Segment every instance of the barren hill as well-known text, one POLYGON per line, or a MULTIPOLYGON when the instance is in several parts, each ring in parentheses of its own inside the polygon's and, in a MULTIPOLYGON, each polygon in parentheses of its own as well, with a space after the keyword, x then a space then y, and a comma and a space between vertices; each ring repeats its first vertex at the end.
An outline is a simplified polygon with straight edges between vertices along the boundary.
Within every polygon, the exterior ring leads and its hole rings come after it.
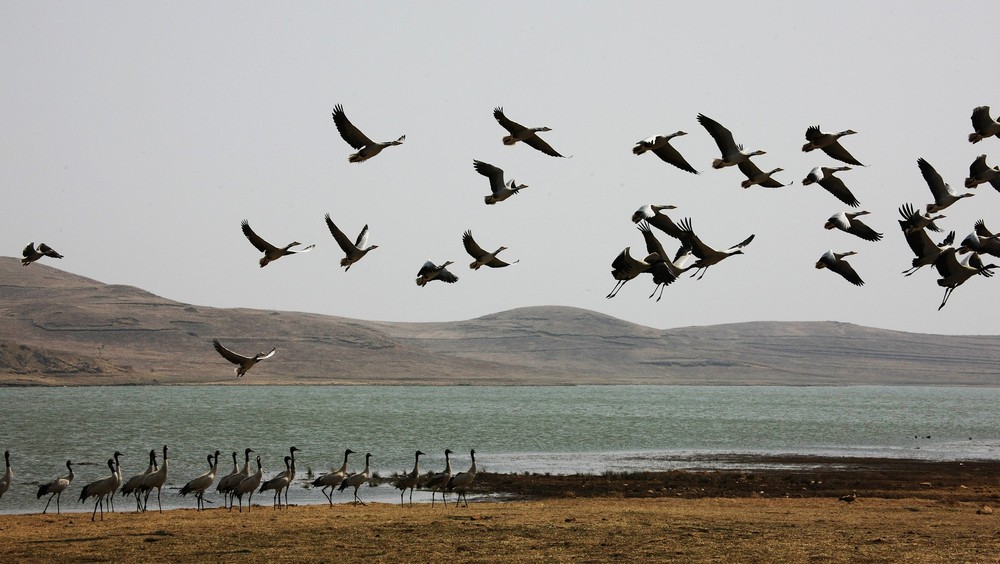
POLYGON ((515 309, 465 321, 438 323, 386 323, 294 312, 197 307, 168 300, 133 287, 109 285, 40 264, 22 267, 17 259, 0 256, 0 385, 64 385, 237 382, 232 367, 214 352, 210 342, 215 337, 234 350, 250 353, 276 346, 279 354, 255 367, 241 383, 604 384, 612 383, 833 385, 838 384, 1000 385, 1000 337, 925 335, 882 330, 835 322, 764 322, 657 330, 582 309, 552 306, 515 309))

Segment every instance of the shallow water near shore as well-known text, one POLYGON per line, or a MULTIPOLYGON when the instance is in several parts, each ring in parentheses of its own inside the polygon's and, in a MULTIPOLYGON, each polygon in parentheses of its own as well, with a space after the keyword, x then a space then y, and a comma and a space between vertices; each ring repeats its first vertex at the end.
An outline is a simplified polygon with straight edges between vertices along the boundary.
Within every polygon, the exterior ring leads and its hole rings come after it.
MULTIPOLYGON (((206 455, 218 448, 220 477, 232 471, 231 452, 251 448, 261 455, 266 478, 284 469, 281 460, 291 445, 298 446, 296 482, 288 494, 292 504, 327 503, 305 478, 340 466, 345 448, 354 449, 349 469, 362 470, 365 452, 372 452, 372 470, 383 477, 412 469, 415 449, 422 450, 421 473, 443 469, 445 447, 455 451, 452 461, 455 472, 469 468, 469 449, 475 448, 480 471, 572 474, 646 470, 747 468, 756 463, 740 455, 774 454, 911 458, 933 460, 1000 459, 999 388, 880 387, 572 386, 568 387, 276 386, 154 386, 144 387, 2 388, 0 397, 4 410, 0 449, 10 449, 15 482, 0 501, 0 513, 40 512, 46 501, 35 496, 38 485, 65 473, 66 458, 75 461, 76 480, 62 498, 63 511, 90 511, 94 503, 80 504, 77 499, 84 484, 109 474, 105 461, 117 449, 125 454, 122 465, 125 478, 146 469, 149 451, 169 444, 169 479, 161 497, 164 508, 195 506, 193 499, 178 496, 179 487, 207 469, 206 455)), ((362 500, 399 503, 398 490, 386 485, 358 490, 362 500)), ((333 494, 335 503, 348 502, 354 498, 350 491, 333 494)), ((117 509, 135 509, 134 502, 118 496, 117 509)), ((272 496, 258 493, 253 502, 269 506, 272 496)), ((413 501, 428 501, 430 494, 417 491, 413 501)), ((213 487, 205 499, 222 504, 213 487)))

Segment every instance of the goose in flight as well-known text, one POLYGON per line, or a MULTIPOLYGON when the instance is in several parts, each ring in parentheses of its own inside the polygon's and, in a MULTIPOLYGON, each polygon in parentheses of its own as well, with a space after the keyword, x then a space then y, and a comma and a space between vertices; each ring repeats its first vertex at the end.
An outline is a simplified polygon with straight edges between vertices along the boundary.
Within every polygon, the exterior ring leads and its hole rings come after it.
POLYGON ((490 182, 491 194, 485 197, 485 204, 491 205, 504 200, 517 193, 528 186, 523 184, 517 185, 513 179, 505 183, 503 177, 504 173, 502 169, 493 165, 478 160, 474 160, 474 169, 480 174, 488 178, 490 182))
POLYGON ((27 266, 33 262, 38 260, 44 256, 60 259, 64 257, 63 256, 44 243, 39 244, 37 251, 33 242, 32 242, 24 248, 22 255, 22 266, 27 266))
POLYGON ((996 167, 989 167, 986 162, 986 155, 982 153, 970 166, 970 175, 965 181, 965 188, 974 188, 983 183, 989 183, 995 190, 1000 191, 1000 168, 996 167))
POLYGON ((1000 234, 994 234, 986 228, 984 221, 981 219, 974 224, 974 232, 966 237, 959 248, 959 254, 965 254, 971 252, 989 255, 1000 258, 1000 234))
POLYGON ((256 234, 251 228, 247 220, 244 219, 241 224, 243 233, 255 248, 264 253, 264 256, 258 261, 261 268, 265 266, 270 262, 274 261, 286 255, 307 252, 313 249, 315 245, 309 245, 301 249, 291 251, 291 247, 302 245, 295 240, 284 247, 279 248, 269 243, 256 234))
POLYGON ((848 166, 835 167, 837 168, 823 167, 817 167, 813 168, 802 182, 803 185, 818 184, 845 204, 854 207, 859 207, 860 203, 839 177, 833 176, 836 172, 852 170, 848 166))
POLYGON ((500 125, 510 133, 502 139, 503 144, 510 146, 522 141, 531 147, 547 155, 555 157, 565 157, 556 151, 547 143, 535 134, 538 132, 544 132, 551 131, 551 128, 545 127, 527 128, 511 120, 504 115, 502 107, 497 107, 494 111, 494 116, 500 125))
POLYGON ((957 194, 956 192, 949 184, 945 183, 941 176, 927 161, 922 158, 918 158, 917 162, 921 172, 935 200, 934 204, 927 204, 926 208, 928 213, 935 213, 945 209, 961 199, 973 196, 974 193, 957 194))
POLYGON ((504 245, 491 253, 486 251, 479 246, 473 238, 471 230, 466 230, 463 235, 463 245, 470 256, 475 259, 470 265, 470 269, 477 270, 483 266, 487 266, 491 268, 500 268, 508 266, 513 263, 508 263, 496 257, 499 252, 508 249, 504 245))
POLYGON ((670 139, 688 134, 683 131, 679 131, 669 134, 652 136, 636 143, 632 150, 633 153, 638 156, 648 152, 652 152, 663 161, 687 172, 698 174, 698 171, 692 167, 680 153, 670 143, 670 139))
POLYGON ((938 311, 944 307, 954 289, 961 285, 973 276, 978 274, 989 278, 994 274, 990 271, 998 266, 994 264, 984 265, 979 255, 973 252, 963 263, 958 261, 956 248, 948 247, 940 253, 933 263, 941 277, 937 282, 939 286, 946 288, 938 311))
POLYGON ((867 211, 859 211, 857 212, 840 212, 830 217, 827 221, 824 226, 826 230, 838 229, 867 241, 880 241, 884 234, 875 232, 872 228, 857 219, 858 216, 871 214, 867 211))
POLYGON ((934 221, 947 217, 940 214, 933 216, 925 212, 918 212, 911 203, 907 203, 899 208, 899 212, 904 220, 900 224, 904 232, 926 228, 935 232, 941 232, 942 230, 934 221))
POLYGON ((430 281, 437 280, 449 283, 454 283, 458 281, 458 277, 447 270, 447 266, 454 263, 451 261, 447 261, 439 266, 428 260, 424 264, 418 272, 416 280, 417 285, 423 287, 430 281))
POLYGON ((764 172, 756 165, 751 160, 747 159, 737 165, 739 170, 748 178, 741 183, 741 187, 745 189, 755 185, 767 188, 779 188, 787 185, 772 178, 773 174, 785 170, 781 168, 775 168, 769 172, 764 172))
POLYGON ((682 246, 677 255, 678 257, 689 252, 698 259, 690 268, 695 268, 694 276, 700 272, 699 280, 703 277, 709 267, 718 263, 732 255, 743 254, 742 248, 750 244, 754 238, 753 233, 743 241, 724 250, 717 250, 703 243, 693 231, 690 218, 684 218, 679 225, 682 229, 681 240, 682 246))
POLYGON ((605 297, 609 299, 615 297, 620 290, 628 281, 649 270, 655 262, 662 262, 663 259, 656 253, 651 253, 641 260, 633 258, 631 255, 630 247, 626 247, 612 262, 612 276, 617 281, 612 291, 605 297))
POLYGON ((816 149, 820 149, 830 157, 848 164, 859 166, 865 166, 854 157, 840 144, 839 139, 844 136, 858 133, 850 129, 836 133, 828 133, 822 132, 818 126, 811 126, 806 130, 805 137, 808 142, 802 147, 802 152, 809 152, 816 149))
POLYGON ((661 212, 663 210, 676 209, 676 206, 670 205, 659 205, 647 204, 642 206, 634 212, 631 219, 633 223, 638 223, 644 220, 669 236, 675 238, 680 238, 682 231, 669 217, 661 212))
POLYGON ((221 356, 230 362, 237 365, 235 372, 238 377, 242 377, 259 361, 269 358, 275 354, 276 348, 272 348, 271 352, 265 353, 261 352, 251 357, 245 356, 232 351, 223 346, 217 339, 213 339, 213 343, 214 347, 221 356))
POLYGON ((1000 122, 993 119, 990 115, 990 106, 979 106, 974 109, 971 118, 974 132, 970 134, 968 138, 969 142, 974 144, 986 138, 993 136, 1000 138, 1000 122))
POLYGON ((365 224, 355 242, 351 242, 346 236, 334 223, 327 212, 325 219, 328 228, 334 238, 345 254, 345 258, 341 259, 340 264, 347 272, 353 264, 359 261, 370 251, 378 248, 378 245, 374 245, 368 246, 368 242, 369 226, 365 224))
POLYGON ((347 157, 350 163, 361 163, 377 155, 386 147, 400 145, 405 141, 405 135, 400 136, 397 140, 385 142, 374 142, 350 122, 343 110, 342 105, 338 104, 334 109, 332 115, 336 126, 342 138, 352 147, 359 151, 347 157))
POLYGON ((732 133, 726 128, 717 122, 702 114, 698 114, 697 118, 699 122, 709 133, 714 139, 721 153, 722 158, 713 160, 712 167, 716 169, 737 165, 753 156, 767 154, 762 150, 756 150, 752 152, 748 152, 744 151, 743 146, 735 143, 732 133))
POLYGON ((848 281, 857 286, 863 286, 864 282, 850 264, 844 259, 848 256, 855 255, 856 251, 850 251, 842 253, 834 253, 831 249, 820 257, 815 266, 818 269, 826 268, 838 274, 848 281))

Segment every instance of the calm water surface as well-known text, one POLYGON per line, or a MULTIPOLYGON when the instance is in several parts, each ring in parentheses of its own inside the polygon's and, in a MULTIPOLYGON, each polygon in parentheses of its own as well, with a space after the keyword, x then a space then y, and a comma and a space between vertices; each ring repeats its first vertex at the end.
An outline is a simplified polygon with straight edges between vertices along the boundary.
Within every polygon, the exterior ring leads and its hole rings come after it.
MULTIPOLYGON (((34 497, 39 484, 65 473, 65 459, 76 462, 76 481, 62 497, 64 510, 90 510, 77 501, 82 485, 109 474, 105 462, 115 449, 124 452, 123 473, 126 478, 145 469, 150 449, 169 445, 169 479, 162 497, 165 507, 193 507, 195 501, 179 497, 178 488, 207 469, 206 454, 220 449, 220 476, 232 471, 231 452, 250 447, 262 455, 266 478, 284 469, 282 458, 292 444, 299 448, 297 480, 290 493, 292 503, 326 503, 325 499, 302 479, 310 469, 317 475, 340 465, 346 447, 361 454, 352 456, 351 471, 362 469, 365 451, 373 453, 372 468, 383 477, 412 468, 414 450, 422 449, 421 472, 444 468, 444 448, 452 448, 455 472, 469 468, 468 450, 475 447, 480 470, 498 472, 600 473, 606 471, 723 468, 728 464, 715 458, 725 454, 812 454, 842 456, 886 456, 929 459, 1000 459, 1000 392, 999 388, 632 386, 514 387, 333 386, 158 386, 150 387, 0 388, 0 449, 9 449, 16 480, 0 501, 0 512, 37 512, 45 505, 34 497)), ((358 494, 367 501, 399 501, 391 486, 363 487, 358 494)), ((335 495, 335 501, 351 501, 350 491, 335 495)), ((272 496, 263 493, 254 500, 270 505, 272 496)), ((128 508, 128 502, 119 497, 118 508, 128 508)), ((419 491, 414 500, 427 500, 419 491)), ((220 503, 214 494, 205 497, 220 503)))

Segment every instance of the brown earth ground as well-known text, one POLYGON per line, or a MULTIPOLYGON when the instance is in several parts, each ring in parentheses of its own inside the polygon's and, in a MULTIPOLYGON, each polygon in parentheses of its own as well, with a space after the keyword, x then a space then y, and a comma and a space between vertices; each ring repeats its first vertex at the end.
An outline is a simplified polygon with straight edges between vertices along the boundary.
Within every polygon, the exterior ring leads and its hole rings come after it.
POLYGON ((176 510, 142 515, 115 513, 93 523, 86 514, 0 516, 0 560, 5 561, 273 561, 538 561, 859 562, 1000 562, 1000 462, 929 462, 889 460, 770 459, 771 464, 795 464, 794 469, 726 472, 667 472, 563 476, 479 474, 469 507, 373 505, 295 506, 280 511, 260 506, 249 512, 176 510), (839 502, 840 495, 857 493, 855 502, 839 502))

